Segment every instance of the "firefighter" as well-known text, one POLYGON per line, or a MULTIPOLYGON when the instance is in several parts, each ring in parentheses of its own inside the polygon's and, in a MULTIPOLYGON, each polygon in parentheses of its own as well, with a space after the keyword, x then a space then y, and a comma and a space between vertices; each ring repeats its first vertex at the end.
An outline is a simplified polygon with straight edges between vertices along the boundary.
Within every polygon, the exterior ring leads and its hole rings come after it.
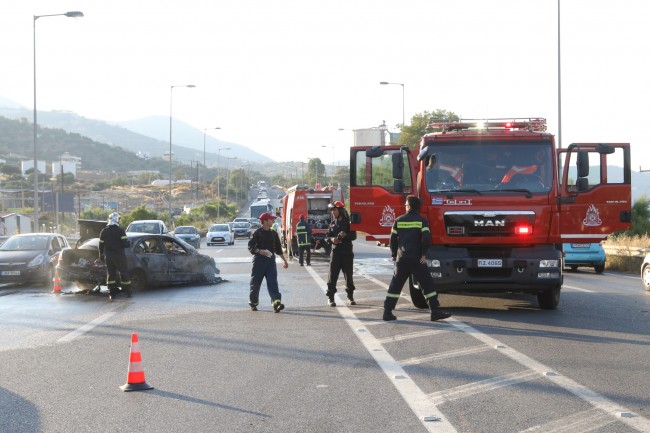
POLYGON ((306 265, 310 267, 311 255, 312 233, 311 225, 306 220, 304 214, 301 213, 299 222, 296 224, 296 228, 295 232, 299 249, 299 262, 300 266, 303 266, 303 255, 306 250, 306 265))
POLYGON ((353 295, 355 288, 353 281, 353 260, 354 256, 352 243, 354 237, 350 229, 350 221, 346 211, 344 205, 341 201, 337 201, 328 205, 332 219, 327 234, 328 241, 331 245, 331 253, 326 295, 328 298, 328 305, 332 307, 336 306, 334 296, 337 291, 336 287, 339 274, 342 270, 346 285, 347 298, 350 305, 356 305, 353 295))
POLYGON ((434 289, 434 282, 426 265, 426 254, 430 244, 430 230, 427 220, 419 215, 421 201, 417 196, 409 195, 406 199, 406 213, 397 218, 394 223, 391 231, 390 244, 392 259, 395 263, 394 271, 384 304, 383 320, 390 321, 398 319, 392 312, 398 302, 403 286, 411 274, 418 282, 422 288, 431 310, 431 322, 448 318, 452 315, 439 309, 439 303, 437 294, 434 289))
POLYGON ((259 303, 259 292, 263 279, 266 279, 267 289, 271 298, 272 303, 272 307, 275 313, 279 313, 285 307, 282 303, 277 279, 276 254, 284 261, 284 269, 288 268, 288 262, 284 256, 279 236, 275 230, 272 230, 272 225, 277 217, 269 213, 265 212, 259 216, 262 226, 253 233, 248 243, 248 250, 253 256, 253 265, 250 282, 249 305, 252 311, 258 311, 257 307, 259 303))
POLYGON ((112 212, 108 218, 108 225, 100 232, 99 251, 99 256, 100 260, 105 261, 107 272, 107 285, 109 292, 109 299, 112 300, 116 297, 118 289, 117 277, 119 272, 122 290, 126 292, 128 299, 132 296, 131 284, 130 279, 125 252, 124 250, 131 245, 124 230, 119 226, 120 216, 117 212, 112 212))

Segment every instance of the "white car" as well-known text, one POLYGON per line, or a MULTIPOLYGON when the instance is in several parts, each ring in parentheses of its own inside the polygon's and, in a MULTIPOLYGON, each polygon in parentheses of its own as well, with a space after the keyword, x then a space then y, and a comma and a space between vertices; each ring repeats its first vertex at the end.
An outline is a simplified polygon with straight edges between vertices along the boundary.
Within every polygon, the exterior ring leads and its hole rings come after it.
POLYGON ((647 254, 641 266, 641 277, 642 283, 646 291, 650 291, 650 254, 647 254))
POLYGON ((209 229, 206 235, 206 240, 207 246, 210 246, 218 244, 234 245, 234 236, 228 224, 224 223, 222 224, 213 224, 209 229))

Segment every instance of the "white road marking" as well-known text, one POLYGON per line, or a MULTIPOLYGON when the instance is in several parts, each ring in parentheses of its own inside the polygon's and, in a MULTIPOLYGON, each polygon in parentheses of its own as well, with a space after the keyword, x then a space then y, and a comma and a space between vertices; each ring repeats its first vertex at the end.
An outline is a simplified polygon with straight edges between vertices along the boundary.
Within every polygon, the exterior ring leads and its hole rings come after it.
POLYGON ((584 433, 596 431, 616 421, 606 414, 595 408, 572 414, 562 418, 554 420, 542 425, 537 425, 522 431, 520 433, 584 433))
POLYGON ((69 342, 89 331, 107 320, 117 313, 115 312, 108 312, 88 323, 73 331, 57 340, 57 342, 69 342))
POLYGON ((403 366, 416 365, 431 361, 445 359, 458 356, 465 356, 465 355, 478 353, 490 350, 493 348, 483 345, 471 347, 459 349, 455 350, 427 355, 405 359, 400 361, 400 364, 403 366))
POLYGON ((600 410, 615 418, 640 432, 650 432, 650 420, 644 417, 637 415, 630 417, 619 417, 616 413, 627 412, 631 412, 630 410, 621 406, 605 397, 561 374, 549 375, 544 373, 554 370, 533 359, 507 346, 495 339, 452 317, 446 320, 448 323, 460 328, 469 335, 491 347, 499 347, 499 351, 516 362, 527 368, 527 370, 534 371, 541 375, 558 386, 566 390, 600 410))
MULTIPOLYGON (((363 322, 356 317, 352 309, 345 307, 339 296, 335 295, 337 299, 337 305, 342 305, 336 309, 383 371, 421 422, 426 430, 433 433, 457 433, 457 431, 437 408, 431 402, 424 393, 406 373, 400 365, 382 346, 378 341, 366 328, 363 322), (430 419, 440 419, 436 421, 425 421, 430 419)), ((307 270, 323 292, 327 292, 327 283, 313 270, 307 267, 307 270)))
POLYGON ((591 293, 597 293, 594 291, 577 287, 573 286, 566 285, 562 285, 562 289, 567 289, 574 290, 582 292, 591 293))
POLYGON ((541 378, 543 376, 538 372, 529 370, 519 372, 499 377, 495 377, 488 379, 467 384, 441 391, 432 393, 428 395, 432 402, 437 405, 454 400, 465 398, 481 393, 490 391, 519 383, 541 378))
POLYGON ((411 339, 424 337, 433 335, 441 333, 445 333, 449 331, 443 329, 433 329, 429 330, 396 335, 389 337, 382 338, 376 340, 381 344, 382 344, 400 341, 411 339))

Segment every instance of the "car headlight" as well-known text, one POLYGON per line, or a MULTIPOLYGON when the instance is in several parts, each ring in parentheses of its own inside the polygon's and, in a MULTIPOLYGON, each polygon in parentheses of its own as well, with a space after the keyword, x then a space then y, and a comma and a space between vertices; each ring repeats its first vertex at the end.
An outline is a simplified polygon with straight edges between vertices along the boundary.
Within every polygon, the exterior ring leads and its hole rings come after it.
POLYGON ((41 254, 40 254, 33 259, 26 265, 29 267, 35 267, 39 266, 44 263, 44 256, 41 254))
POLYGON ((540 260, 539 268, 554 268, 558 267, 558 260, 540 260))

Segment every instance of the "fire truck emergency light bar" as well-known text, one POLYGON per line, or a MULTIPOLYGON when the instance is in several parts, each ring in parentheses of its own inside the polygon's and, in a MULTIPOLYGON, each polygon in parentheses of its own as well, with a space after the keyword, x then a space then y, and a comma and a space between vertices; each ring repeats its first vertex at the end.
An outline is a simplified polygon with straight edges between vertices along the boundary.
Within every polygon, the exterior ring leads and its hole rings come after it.
POLYGON ((546 131, 546 118, 524 118, 502 119, 462 119, 452 122, 440 122, 432 120, 429 124, 430 128, 440 129, 444 132, 451 131, 456 131, 474 129, 494 129, 517 130, 522 130, 526 129, 532 132, 542 132, 546 131))

